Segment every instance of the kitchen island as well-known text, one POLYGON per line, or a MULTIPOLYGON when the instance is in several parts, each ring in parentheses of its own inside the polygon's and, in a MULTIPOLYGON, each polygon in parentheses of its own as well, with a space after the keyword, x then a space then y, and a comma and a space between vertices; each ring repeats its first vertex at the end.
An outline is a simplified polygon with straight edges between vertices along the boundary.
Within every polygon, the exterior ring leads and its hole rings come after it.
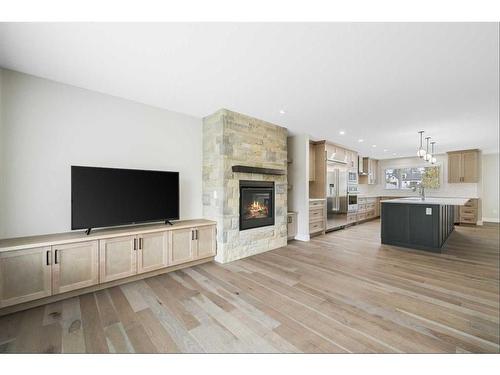
POLYGON ((383 244, 387 244, 435 252, 439 252, 454 228, 454 207, 463 205, 469 200, 466 198, 440 198, 430 197, 423 200, 418 197, 396 199, 381 201, 381 240, 383 244))

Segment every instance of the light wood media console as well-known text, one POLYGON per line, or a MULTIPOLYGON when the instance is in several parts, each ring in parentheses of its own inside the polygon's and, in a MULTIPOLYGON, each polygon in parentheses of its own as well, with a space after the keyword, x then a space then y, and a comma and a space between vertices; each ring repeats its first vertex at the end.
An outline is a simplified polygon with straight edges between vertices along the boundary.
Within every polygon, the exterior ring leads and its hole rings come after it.
POLYGON ((0 240, 0 316, 10 313, 109 287, 149 277, 213 260, 216 253, 216 223, 208 220, 187 220, 177 222, 172 226, 160 224, 134 226, 97 230, 88 235, 82 232, 75 232, 0 240))

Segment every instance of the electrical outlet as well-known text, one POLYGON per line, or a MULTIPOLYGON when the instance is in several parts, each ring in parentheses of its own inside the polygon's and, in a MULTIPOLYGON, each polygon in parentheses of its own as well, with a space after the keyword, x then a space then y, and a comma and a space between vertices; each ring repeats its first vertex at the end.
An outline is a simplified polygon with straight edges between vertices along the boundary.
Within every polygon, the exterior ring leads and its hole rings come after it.
POLYGON ((426 215, 432 215, 432 208, 428 207, 427 209, 426 207, 426 215))

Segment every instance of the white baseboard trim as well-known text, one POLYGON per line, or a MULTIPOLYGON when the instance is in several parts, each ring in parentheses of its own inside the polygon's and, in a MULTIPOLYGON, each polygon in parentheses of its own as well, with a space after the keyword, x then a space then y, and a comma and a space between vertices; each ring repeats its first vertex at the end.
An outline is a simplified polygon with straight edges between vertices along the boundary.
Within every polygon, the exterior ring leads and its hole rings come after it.
POLYGON ((500 219, 498 218, 491 218, 483 217, 482 220, 482 222, 487 222, 500 223, 500 219))
POLYGON ((296 240, 307 242, 310 241, 310 235, 297 234, 294 238, 296 240))

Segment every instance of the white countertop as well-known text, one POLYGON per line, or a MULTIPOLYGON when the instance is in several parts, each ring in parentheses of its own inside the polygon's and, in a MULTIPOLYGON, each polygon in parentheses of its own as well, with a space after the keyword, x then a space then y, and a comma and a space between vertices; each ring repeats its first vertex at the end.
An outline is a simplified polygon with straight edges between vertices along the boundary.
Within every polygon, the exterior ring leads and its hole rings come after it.
POLYGON ((325 201, 326 198, 309 198, 309 201, 325 201))
POLYGON ((411 204, 444 205, 448 205, 461 206, 465 204, 470 198, 456 198, 434 197, 426 197, 424 201, 419 197, 408 197, 410 198, 391 199, 382 201, 382 203, 400 203, 411 204))

